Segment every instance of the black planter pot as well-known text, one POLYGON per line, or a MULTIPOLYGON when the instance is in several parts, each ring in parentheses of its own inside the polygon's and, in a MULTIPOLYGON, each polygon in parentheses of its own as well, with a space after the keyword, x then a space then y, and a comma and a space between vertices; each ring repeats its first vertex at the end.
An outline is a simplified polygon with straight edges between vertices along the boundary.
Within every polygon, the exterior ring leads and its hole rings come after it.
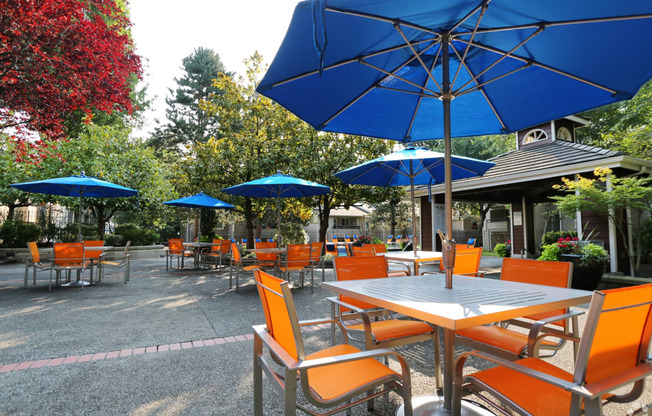
POLYGON ((575 289, 580 289, 592 291, 596 289, 602 277, 604 269, 604 265, 586 266, 575 264, 573 268, 572 286, 571 287, 575 289))

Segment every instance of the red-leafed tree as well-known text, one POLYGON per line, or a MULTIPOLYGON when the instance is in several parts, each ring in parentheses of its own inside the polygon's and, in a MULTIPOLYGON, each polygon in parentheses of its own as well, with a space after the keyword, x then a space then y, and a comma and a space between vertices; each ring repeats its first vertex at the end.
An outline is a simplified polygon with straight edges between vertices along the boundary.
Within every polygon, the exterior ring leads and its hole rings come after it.
POLYGON ((129 30, 131 23, 123 8, 127 6, 120 0, 0 0, 0 130, 11 133, 19 138, 27 136, 29 130, 45 134, 51 138, 65 137, 64 122, 90 115, 95 111, 110 113, 117 111, 132 112, 130 93, 136 79, 142 76, 141 58, 135 53, 129 30))

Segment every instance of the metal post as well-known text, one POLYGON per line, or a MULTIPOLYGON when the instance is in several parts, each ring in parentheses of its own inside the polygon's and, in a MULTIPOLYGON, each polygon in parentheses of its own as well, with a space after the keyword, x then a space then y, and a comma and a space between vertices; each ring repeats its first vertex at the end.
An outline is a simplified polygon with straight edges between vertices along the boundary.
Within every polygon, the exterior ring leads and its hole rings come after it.
POLYGON ((82 215, 82 200, 83 196, 81 194, 80 197, 79 215, 78 230, 78 242, 82 242, 83 240, 81 229, 82 215))
MULTIPOLYGON (((444 142, 445 181, 445 212, 446 234, 447 241, 452 239, 452 173, 451 150, 451 131, 450 106, 452 97, 450 92, 449 57, 449 45, 450 39, 447 33, 442 38, 442 56, 443 96, 444 142)), ((450 269, 445 269, 446 288, 452 289, 452 268, 450 269)))
POLYGON ((417 245, 416 222, 416 216, 415 212, 416 212, 415 206, 414 195, 414 181, 413 164, 413 160, 410 160, 410 171, 411 201, 412 219, 413 225, 412 223, 412 228, 413 232, 412 237, 413 252, 416 259, 417 253, 417 245))

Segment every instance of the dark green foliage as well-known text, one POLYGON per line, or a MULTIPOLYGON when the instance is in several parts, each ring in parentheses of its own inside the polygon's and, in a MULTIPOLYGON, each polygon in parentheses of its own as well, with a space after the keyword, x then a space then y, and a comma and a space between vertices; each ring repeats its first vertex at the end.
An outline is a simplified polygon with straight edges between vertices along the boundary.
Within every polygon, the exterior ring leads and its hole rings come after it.
POLYGON ((0 239, 3 247, 14 247, 21 248, 26 247, 27 243, 33 241, 38 241, 41 233, 40 229, 36 224, 19 221, 6 220, 0 228, 0 239))
POLYGON ((202 237, 207 236, 205 237, 212 239, 208 241, 211 241, 215 234, 215 230, 218 222, 215 210, 211 209, 201 209, 200 218, 200 233, 202 237))
POLYGON ((168 108, 166 112, 167 123, 157 129, 149 144, 158 149, 170 149, 178 152, 178 145, 190 145, 199 142, 205 142, 211 137, 217 137, 219 129, 219 115, 209 115, 199 107, 200 101, 214 100, 221 95, 221 91, 213 85, 213 79, 218 78, 218 74, 227 72, 218 54, 212 50, 199 47, 195 49, 192 54, 182 60, 182 69, 184 73, 180 79, 174 78, 177 85, 176 90, 169 89, 170 94, 166 101, 168 108))
POLYGON ((124 245, 130 240, 132 246, 138 246, 155 244, 159 243, 160 235, 153 230, 141 228, 134 224, 129 223, 129 224, 118 225, 115 229, 115 234, 106 237, 107 245, 116 245, 120 246, 124 245))
MULTIPOLYGON (((452 154, 458 156, 464 156, 482 160, 486 160, 515 149, 515 139, 513 134, 503 135, 483 136, 456 138, 452 139, 451 143, 452 154)), ((443 140, 431 140, 429 141, 415 143, 416 145, 426 147, 432 150, 443 153, 444 149, 444 144, 443 140)))
POLYGON ((546 233, 542 237, 542 246, 549 245, 555 243, 557 243, 560 238, 568 238, 566 237, 575 238, 577 237, 577 231, 551 231, 546 233))
POLYGON ((510 249, 508 249, 507 245, 502 243, 495 244, 494 251, 498 256, 503 257, 509 257, 511 253, 510 254, 510 249))
POLYGON ((640 229, 641 245, 641 254, 648 263, 652 263, 652 218, 644 221, 640 229))

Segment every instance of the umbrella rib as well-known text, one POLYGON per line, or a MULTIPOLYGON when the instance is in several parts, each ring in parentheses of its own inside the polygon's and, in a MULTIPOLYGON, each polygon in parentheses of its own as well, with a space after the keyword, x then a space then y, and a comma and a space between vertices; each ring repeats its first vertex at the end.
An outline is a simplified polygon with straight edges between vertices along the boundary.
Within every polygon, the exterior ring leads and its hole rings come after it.
MULTIPOLYGON (((406 131, 407 133, 405 137, 409 138, 417 116, 423 97, 420 97, 417 102, 411 118, 410 122, 406 131)), ((432 72, 436 66, 438 60, 442 50, 441 43, 440 44, 440 48, 438 49, 433 61, 430 70, 427 72, 432 72)), ((427 84, 427 77, 424 82, 427 84)))
MULTIPOLYGON (((496 118, 504 130, 506 126, 498 112, 493 104, 486 94, 483 88, 479 88, 479 90, 482 94, 486 102, 490 107, 496 118)), ((463 65, 470 75, 473 76, 473 72, 464 61, 461 61, 461 65, 463 65)), ((459 53, 453 45, 453 50, 459 58, 459 53)))
MULTIPOLYGON (((367 62, 361 59, 360 63, 387 75, 389 77, 393 77, 408 84, 431 93, 434 97, 439 97, 441 94, 424 87, 414 82, 408 80, 402 77, 398 76, 394 73, 406 65, 403 65, 392 72, 383 69, 367 62)), ((386 77, 383 81, 387 79, 386 77)))
POLYGON ((430 28, 425 27, 404 21, 400 19, 394 19, 362 12, 341 9, 327 5, 325 9, 332 12, 337 13, 355 16, 358 17, 385 22, 393 25, 398 24, 409 28, 436 35, 441 37, 441 33, 430 28))
MULTIPOLYGON (((396 76, 389 72, 388 75, 383 78, 376 83, 372 85, 366 90, 352 100, 345 106, 335 113, 329 118, 318 126, 318 130, 323 128, 329 124, 333 120, 349 108, 367 94, 391 76, 396 76)), ((394 71, 398 71, 406 66, 416 58, 413 57, 395 69, 394 71)), ((360 57, 357 61, 362 64, 372 67, 372 68, 380 70, 380 68, 377 68, 370 64, 366 62, 360 57)), ((422 54, 428 51, 434 44, 426 48, 421 52, 422 54)), ((418 89, 423 87, 417 85, 418 89)), ((402 78, 396 77, 400 80, 402 78)), ((431 93, 436 94, 435 91, 431 93)), ((383 69, 381 72, 385 72, 383 69)))
POLYGON ((459 88, 458 90, 462 90, 468 85, 473 82, 477 83, 477 79, 484 74, 490 70, 499 63, 508 57, 512 56, 512 53, 518 49, 532 39, 544 31, 544 27, 540 27, 529 36, 515 46, 510 50, 502 54, 502 56, 492 64, 488 66, 478 74, 476 75, 459 88))
MULTIPOLYGON (((643 14, 641 15, 632 15, 616 17, 609 17, 585 19, 581 19, 553 22, 542 22, 498 28, 493 28, 481 29, 476 32, 480 34, 491 33, 507 31, 519 30, 538 27, 542 25, 546 27, 550 27, 581 24, 600 23, 607 22, 646 19, 652 18, 652 14, 643 14)), ((457 35, 467 35, 471 32, 458 32, 457 35)))
MULTIPOLYGON (((362 57, 359 56, 336 63, 324 67, 323 71, 327 71, 336 68, 353 63, 356 63, 361 59, 374 57, 406 48, 408 46, 402 44, 371 53, 362 57)), ((313 70, 286 79, 273 84, 268 88, 273 88, 293 81, 313 75, 318 74, 320 70, 313 70)), ((418 45, 429 42, 438 41, 435 39, 431 38, 413 42, 414 45, 418 45)))
MULTIPOLYGON (((453 92, 453 95, 457 97, 470 93, 474 92, 491 83, 498 80, 527 68, 533 65, 532 62, 527 62, 526 64, 520 67, 498 76, 494 78, 478 84, 463 91, 459 90, 459 89, 453 92)), ((466 65, 463 66, 468 69, 466 65)))
MULTIPOLYGON (((528 58, 524 58, 517 55, 510 55, 511 58, 527 63, 529 62, 533 65, 550 71, 566 77, 606 91, 612 94, 616 94, 618 92, 612 89, 588 80, 579 77, 541 63, 535 60, 532 60, 528 58)), ((487 46, 482 44, 474 43, 473 45, 478 48, 482 49, 499 54, 504 54, 505 52, 498 49, 487 46)), ((461 39, 455 39, 458 41, 464 43, 469 42, 461 39)))
POLYGON ((397 88, 390 87, 386 87, 381 85, 379 85, 375 88, 382 89, 397 92, 409 94, 417 95, 421 97, 425 97, 438 99, 441 95, 442 94, 438 94, 430 93, 432 94, 423 93, 415 91, 409 91, 397 88))
POLYGON ((437 81, 430 71, 428 69, 421 57, 417 52, 409 41, 401 28, 397 23, 394 26, 395 29, 400 35, 408 45, 410 49, 421 65, 426 72, 428 77, 438 88, 440 93, 443 93, 443 89, 441 85, 437 81))
POLYGON ((462 63, 464 63, 478 29, 481 22, 488 7, 488 2, 484 2, 481 6, 477 8, 458 23, 452 30, 454 30, 465 21, 478 11, 478 9, 481 9, 480 15, 479 15, 472 33, 468 44, 467 44, 463 55, 460 59, 460 63, 454 76, 451 82, 451 90, 453 89, 457 78, 459 74, 462 67, 462 63))

